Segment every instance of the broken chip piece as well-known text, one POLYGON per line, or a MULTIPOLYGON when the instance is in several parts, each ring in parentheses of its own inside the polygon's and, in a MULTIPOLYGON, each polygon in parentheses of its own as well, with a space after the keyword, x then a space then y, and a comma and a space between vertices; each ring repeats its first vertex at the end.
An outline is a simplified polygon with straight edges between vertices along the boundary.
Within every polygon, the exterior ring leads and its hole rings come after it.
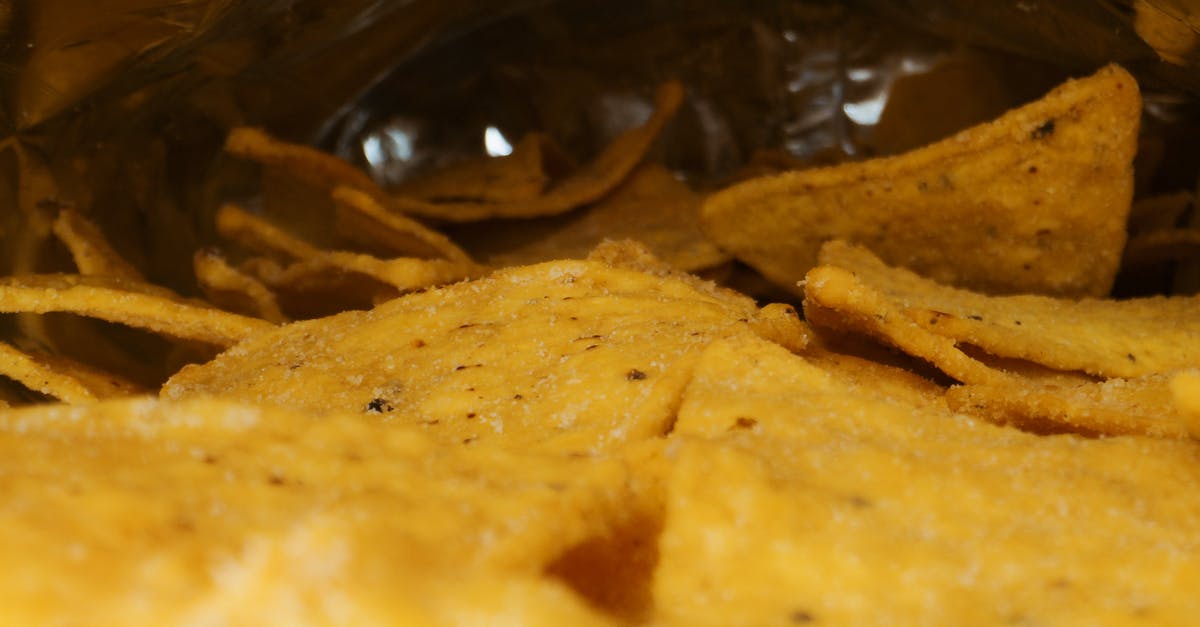
POLYGON ((1136 81, 1120 67, 1110 66, 1087 78, 1067 82, 1040 100, 1010 112, 995 121, 901 156, 791 173, 745 182, 711 196, 701 211, 705 231, 719 245, 785 288, 795 290, 795 283, 816 264, 820 245, 834 238, 864 244, 889 263, 902 265, 946 284, 999 293, 1027 292, 1074 296, 1103 296, 1109 291, 1120 261, 1133 186, 1133 166, 1141 104, 1136 81))

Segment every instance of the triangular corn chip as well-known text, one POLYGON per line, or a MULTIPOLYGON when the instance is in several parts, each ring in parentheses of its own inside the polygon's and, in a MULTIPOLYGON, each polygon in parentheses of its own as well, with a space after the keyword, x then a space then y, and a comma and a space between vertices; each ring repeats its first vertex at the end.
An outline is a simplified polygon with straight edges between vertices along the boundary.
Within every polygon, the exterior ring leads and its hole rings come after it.
POLYGON ((1044 98, 990 122, 906 155, 786 174, 742 183, 710 197, 703 207, 703 227, 715 242, 783 287, 795 290, 795 283, 816 264, 820 245, 833 238, 865 244, 887 262, 908 267, 944 283, 990 292, 1028 292, 1078 296, 1100 296, 1108 293, 1119 265, 1133 185, 1133 162, 1141 105, 1136 81, 1120 67, 1110 66, 1087 78, 1067 82, 1044 98))
POLYGON ((1195 443, 1132 437, 1091 439, 1069 436, 1042 437, 981 423, 842 379, 762 341, 743 336, 713 343, 702 356, 684 396, 665 461, 670 473, 665 492, 667 505, 654 584, 658 623, 695 625, 1044 624, 1153 622, 1186 624, 1200 607, 1192 589, 1200 574, 1200 471, 1195 443))
POLYGON ((0 601, 6 621, 24 625, 59 624, 461 624, 600 625, 612 624, 546 569, 579 545, 611 536, 635 515, 630 473, 619 460, 510 455, 490 448, 442 447, 410 429, 347 416, 323 418, 216 400, 171 404, 147 398, 74 407, 54 406, 0 412, 0 476, 5 477, 5 498, 0 508, 0 551, 7 567, 0 570, 0 601))
MULTIPOLYGON (((400 297, 367 312, 349 312, 328 318, 293 324, 223 354, 208 364, 183 369, 164 386, 162 396, 173 399, 210 395, 271 402, 309 410, 381 414, 396 421, 421 425, 443 442, 464 443, 495 441, 509 446, 580 452, 601 450, 664 433, 669 426, 678 397, 698 352, 715 338, 738 332, 751 332, 760 316, 752 301, 700 291, 686 281, 615 268, 598 262, 566 261, 500 270, 486 278, 400 297)), ((785 323, 786 311, 773 311, 764 327, 795 345, 803 343, 804 326, 792 312, 790 328, 785 323)))

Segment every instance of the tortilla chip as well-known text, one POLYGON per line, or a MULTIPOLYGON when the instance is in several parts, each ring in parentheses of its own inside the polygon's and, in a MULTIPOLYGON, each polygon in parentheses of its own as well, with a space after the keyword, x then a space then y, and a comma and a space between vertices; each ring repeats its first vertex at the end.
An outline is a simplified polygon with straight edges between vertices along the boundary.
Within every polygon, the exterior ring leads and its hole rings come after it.
POLYGON ((835 266, 819 266, 806 275, 804 310, 806 319, 815 326, 865 334, 929 362, 958 381, 983 383, 996 380, 1001 374, 969 356, 958 347, 953 339, 937 335, 927 330, 908 317, 901 306, 873 287, 862 282, 851 272, 835 266))
POLYGON ((648 163, 640 166, 610 194, 597 203, 578 212, 546 218, 517 221, 487 221, 452 231, 455 237, 487 263, 496 266, 521 265, 559 259, 583 259, 605 239, 632 239, 643 243, 662 261, 683 271, 694 272, 726 262, 730 259, 703 235, 697 223, 701 197, 659 164, 648 163))
POLYGON ((715 338, 751 329, 759 315, 752 301, 718 296, 694 288, 690 283, 584 261, 565 261, 501 270, 485 278, 404 296, 366 312, 349 312, 328 318, 297 323, 240 345, 205 365, 185 368, 163 386, 162 396, 174 399, 211 395, 268 402, 320 412, 339 411, 382 415, 386 420, 421 425, 440 441, 454 443, 499 442, 506 446, 575 452, 604 450, 663 433, 670 425, 678 399, 698 353, 715 338))
POLYGON ((1200 372, 1193 370, 1187 370, 1174 375, 1169 382, 1169 387, 1176 409, 1181 417, 1184 426, 1193 438, 1200 438, 1200 372))
POLYGON ((957 386, 946 392, 947 403, 953 410, 979 416, 998 424, 1006 424, 1037 433, 1077 433, 1085 435, 1142 435, 1164 438, 1185 438, 1188 434, 1180 413, 1176 410, 1169 386, 1170 375, 1157 374, 1130 379, 1111 379, 1104 381, 1078 381, 1071 383, 1033 380, 1015 377, 987 384, 957 386))
POLYGON ((211 400, 175 404, 141 399, 75 407, 52 406, 0 413, 0 475, 6 476, 5 498, 0 507, 0 549, 9 567, 0 572, 0 601, 13 624, 449 624, 453 623, 606 624, 607 619, 542 570, 576 546, 606 535, 630 516, 629 472, 617 460, 514 456, 489 448, 442 447, 400 425, 383 426, 354 417, 312 417, 254 406, 211 400))
POLYGON ((434 203, 457 202, 499 203, 528 201, 540 196, 554 174, 561 172, 565 157, 549 136, 539 133, 529 133, 518 141, 509 155, 480 157, 453 163, 431 172, 422 173, 389 190, 392 194, 434 203))
POLYGON ((336 203, 336 224, 339 232, 358 243, 384 250, 388 255, 424 258, 439 258, 462 263, 473 263, 469 255, 444 235, 400 214, 388 211, 368 194, 349 187, 334 188, 333 198, 336 203))
POLYGON ((1140 199, 1134 202, 1132 206, 1129 218, 1128 230, 1134 236, 1151 232, 1175 228, 1192 207, 1195 199, 1195 194, 1189 190, 1140 199))
POLYGON ((987 292, 1029 292, 1076 296, 1101 296, 1109 291, 1120 261, 1133 186, 1132 164, 1140 114, 1140 99, 1134 78, 1117 66, 1109 66, 1088 78, 1068 82, 1039 101, 1012 111, 993 122, 901 156, 793 173, 746 182, 709 197, 702 210, 702 227, 717 244, 788 290, 817 262, 818 249, 826 240, 844 239, 866 245, 888 262, 909 267, 940 282, 987 292))
POLYGON ((1129 241, 1125 249, 1124 264, 1133 266, 1147 265, 1169 261, 1194 261, 1200 254, 1200 229, 1192 228, 1158 230, 1133 237, 1129 241))
POLYGON ((306 259, 320 256, 322 250, 263 219, 253 215, 241 207, 231 204, 220 206, 215 215, 216 229, 220 235, 252 251, 269 254, 277 258, 294 259, 306 259))
POLYGON ((286 323, 288 319, 282 312, 275 296, 267 286, 257 279, 230 266, 220 254, 212 250, 201 250, 196 252, 193 258, 194 269, 199 286, 208 300, 225 310, 262 319, 277 324, 286 323))
POLYGON ((53 224, 53 232, 68 248, 80 273, 84 275, 108 276, 144 282, 143 274, 126 261, 109 243, 98 226, 72 209, 61 208, 53 224))
POLYGON ((752 624, 902 624, 1101 623, 1124 619, 1187 623, 1199 607, 1192 590, 1200 575, 1200 470, 1195 443, 1137 438, 1087 439, 1070 436, 1041 437, 994 426, 876 393, 871 386, 850 383, 764 342, 743 336, 714 343, 704 354, 687 389, 667 453, 672 469, 667 489, 667 509, 654 588, 660 623, 699 625, 752 624))
POLYGON ((394 197, 390 208, 405 213, 455 222, 473 221, 491 217, 514 218, 556 215, 598 200, 619 185, 642 160, 654 141, 682 104, 685 95, 683 86, 674 80, 659 86, 655 99, 655 111, 644 124, 619 135, 592 161, 565 178, 548 187, 543 195, 527 201, 498 203, 430 203, 410 198, 394 197))
POLYGON ((480 272, 480 267, 470 262, 408 258, 381 259, 370 255, 345 251, 324 251, 298 238, 234 205, 224 205, 217 212, 217 228, 222 235, 241 244, 249 249, 297 261, 285 265, 256 263, 242 268, 273 289, 286 290, 311 300, 316 294, 340 294, 340 298, 323 304, 325 308, 321 313, 329 313, 328 308, 338 311, 348 308, 359 308, 405 292, 464 279, 480 272))
POLYGON ((0 279, 0 313, 34 313, 65 312, 106 320, 176 338, 227 346, 276 326, 268 322, 246 317, 199 305, 178 296, 168 290, 151 285, 112 277, 68 275, 30 275, 0 279))
POLYGON ((257 128, 240 127, 231 130, 226 140, 225 149, 231 154, 257 162, 265 166, 276 166, 287 172, 303 177, 313 184, 329 190, 341 185, 357 188, 380 198, 385 197, 383 190, 363 171, 338 157, 308 146, 282 141, 257 128))
MULTIPOLYGON (((1120 300, 1067 300, 1034 295, 989 296, 943 286, 901 268, 888 267, 866 249, 832 241, 821 250, 821 263, 853 272, 853 281, 874 291, 890 303, 890 307, 926 331, 957 343, 973 345, 992 355, 1024 359, 1060 370, 1078 370, 1102 377, 1132 377, 1164 372, 1200 363, 1200 297, 1157 297, 1120 300)), ((809 287, 810 294, 831 288, 809 287)))
POLYGON ((0 375, 18 382, 36 392, 67 403, 80 403, 99 399, 133 395, 143 391, 140 387, 119 376, 98 370, 68 359, 37 353, 24 352, 4 342, 0 342, 0 375))

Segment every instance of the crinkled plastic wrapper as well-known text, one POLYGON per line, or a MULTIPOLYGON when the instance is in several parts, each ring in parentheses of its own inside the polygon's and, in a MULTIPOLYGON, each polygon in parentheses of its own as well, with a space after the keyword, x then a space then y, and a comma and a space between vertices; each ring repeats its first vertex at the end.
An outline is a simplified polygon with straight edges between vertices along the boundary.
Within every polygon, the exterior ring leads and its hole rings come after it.
POLYGON ((655 84, 676 77, 688 87, 685 106, 654 155, 698 187, 716 186, 753 159, 784 159, 796 164, 828 163, 898 152, 932 141, 1035 97, 1057 81, 1117 60, 1137 75, 1147 96, 1147 118, 1139 165, 1138 194, 1195 188, 1200 7, 1194 0, 1025 0, 1002 3, 920 0, 711 2, 479 1, 287 0, 250 2, 237 0, 42 0, 0 3, 5 91, 0 173, 5 201, 0 213, 4 274, 69 268, 67 254, 52 240, 48 218, 57 206, 73 206, 98 221, 119 249, 152 280, 194 293, 190 253, 214 240, 212 214, 222 201, 248 198, 256 180, 250 167, 225 157, 219 148, 229 127, 259 125, 284 138, 318 144, 364 166, 381 182, 391 184, 467 155, 502 154, 526 131, 544 130, 576 157, 592 154, 612 136, 649 115, 655 84))

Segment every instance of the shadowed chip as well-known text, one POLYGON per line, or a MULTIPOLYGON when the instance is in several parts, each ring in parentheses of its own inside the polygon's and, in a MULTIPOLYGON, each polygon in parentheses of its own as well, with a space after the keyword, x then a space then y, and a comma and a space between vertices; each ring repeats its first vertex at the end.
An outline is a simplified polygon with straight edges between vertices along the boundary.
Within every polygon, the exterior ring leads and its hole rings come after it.
MULTIPOLYGON (((509 445, 572 451, 598 451, 665 432, 696 355, 714 338, 751 330, 761 318, 752 301, 717 290, 703 291, 688 281, 617 268, 598 262, 564 261, 501 270, 486 278, 401 297, 367 312, 352 312, 284 327, 277 333, 248 342, 202 366, 185 368, 162 388, 166 399, 209 395, 258 400, 317 411, 347 411, 382 415, 384 419, 422 425, 441 441, 470 444, 490 440, 509 445)), ((797 345, 804 343, 804 326, 793 314, 791 327, 785 324, 786 313, 772 310, 765 326, 797 345)))
POLYGON ((93 223, 72 209, 62 208, 53 224, 53 232, 68 248, 80 273, 86 275, 108 276, 139 281, 144 281, 143 275, 116 252, 108 242, 99 228, 93 223))
POLYGON ((333 190, 333 198, 336 204, 336 225, 342 234, 358 243, 385 249, 390 255, 426 258, 439 258, 462 263, 473 263, 469 255, 444 235, 400 214, 388 211, 368 194, 351 187, 341 186, 333 190))
POLYGON ((1107 294, 1120 261, 1133 186, 1132 164, 1141 107, 1137 84, 1126 71, 1111 65, 1088 78, 1068 82, 1040 100, 930 146, 900 156, 786 174, 742 183, 710 197, 702 209, 704 231, 719 245, 789 290, 817 261, 818 248, 827 240, 844 239, 868 246, 888 262, 908 267, 941 282, 988 292, 1032 292, 1075 296, 1107 294))
POLYGON ((661 86, 656 94, 655 111, 643 125, 625 132, 616 138, 592 161, 546 188, 543 194, 530 199, 501 202, 430 202, 417 198, 388 195, 367 174, 341 159, 313 148, 277 140, 257 128, 235 128, 227 138, 226 149, 232 154, 253 160, 265 166, 281 166, 293 174, 305 177, 311 183, 331 190, 340 185, 357 189, 369 195, 390 211, 450 221, 472 221, 492 217, 510 218, 555 215, 595 201, 615 188, 643 158, 653 142, 681 105, 684 97, 684 89, 680 83, 672 81, 661 86))
POLYGON ((985 424, 856 384, 752 337, 743 336, 713 343, 703 355, 688 386, 666 455, 671 474, 666 490, 667 507, 654 588, 662 624, 909 624, 1100 623, 1151 618, 1158 623, 1188 622, 1200 607, 1191 586, 1200 576, 1200 468, 1194 443, 1140 438, 1085 439, 1073 436, 1042 437, 985 424))
POLYGON ((544 570, 576 545, 609 535, 631 516, 630 474, 618 460, 509 455, 491 448, 439 447, 411 429, 344 416, 320 419, 256 406, 209 400, 175 404, 141 399, 75 407, 53 406, 0 413, 0 476, 5 477, 5 497, 0 506, 0 551, 7 567, 0 571, 0 603, 12 624, 469 624, 609 624, 605 618, 544 570))
POLYGON ((568 164, 566 157, 549 136, 539 133, 524 135, 513 147, 511 154, 502 156, 478 157, 450 164, 442 168, 416 176, 389 190, 392 194, 432 202, 459 202, 463 201, 495 203, 528 201, 540 196, 553 177, 561 173, 568 164))
POLYGON ((455 236, 484 261, 495 266, 521 265, 557 259, 578 259, 586 257, 594 247, 606 239, 631 239, 641 242, 661 260, 680 270, 694 272, 725 263, 729 258, 704 236, 698 225, 698 213, 701 196, 677 179, 663 165, 643 164, 610 194, 591 206, 566 215, 518 221, 491 221, 467 226, 454 231, 455 236))
POLYGON ((211 250, 199 250, 193 257, 194 270, 199 286, 209 301, 226 310, 263 319, 276 324, 287 322, 287 318, 280 309, 276 297, 267 286, 257 279, 230 266, 220 254, 211 250))
POLYGON ((361 307, 365 303, 393 297, 401 293, 466 278, 481 271, 478 265, 469 262, 399 257, 390 259, 381 259, 364 253, 322 250, 298 238, 234 205, 224 205, 216 214, 218 233, 251 250, 290 260, 286 263, 254 263, 242 269, 273 289, 293 292, 303 299, 305 295, 341 293, 334 302, 326 302, 324 311, 361 307))
POLYGON ((655 111, 643 125, 624 132, 613 140, 598 156, 563 179, 547 187, 544 194, 528 201, 497 203, 428 203, 402 197, 395 197, 390 208, 411 214, 457 222, 472 221, 492 217, 511 218, 556 215, 598 200, 617 187, 642 160, 654 141, 682 104, 685 95, 683 86, 679 82, 671 81, 660 86, 655 97, 655 111))

